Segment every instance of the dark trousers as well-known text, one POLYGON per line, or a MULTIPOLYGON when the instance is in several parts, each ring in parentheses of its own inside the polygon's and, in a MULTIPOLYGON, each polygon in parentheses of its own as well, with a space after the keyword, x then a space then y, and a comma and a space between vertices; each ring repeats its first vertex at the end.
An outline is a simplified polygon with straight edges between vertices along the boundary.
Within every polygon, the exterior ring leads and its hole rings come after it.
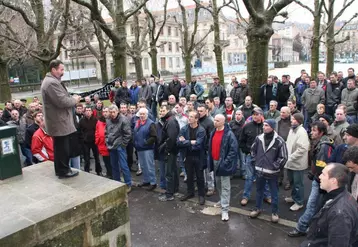
POLYGON ((165 160, 166 164, 165 169, 166 173, 165 175, 167 187, 166 190, 166 195, 168 196, 172 196, 175 194, 174 193, 178 192, 179 186, 179 180, 178 169, 176 163, 177 158, 177 154, 176 154, 171 153, 166 155, 165 160))
POLYGON ((205 189, 204 174, 201 163, 198 156, 187 156, 186 159, 185 163, 185 167, 187 175, 187 193, 194 196, 195 192, 194 181, 195 175, 196 175, 198 191, 198 195, 204 197, 205 193, 205 189))
POLYGON ((128 167, 131 168, 132 168, 133 162, 133 150, 134 152, 133 142, 129 142, 126 148, 127 156, 128 167))
POLYGON ((71 171, 69 164, 71 151, 70 153, 70 135, 66 135, 68 136, 61 136, 53 137, 54 149, 54 163, 55 171, 56 175, 63 175, 71 171))
POLYGON ((95 160, 95 169, 96 173, 101 173, 102 171, 102 170, 99 159, 99 154, 98 149, 95 143, 89 143, 85 142, 84 145, 84 151, 85 169, 83 169, 87 172, 91 171, 90 170, 90 151, 91 149, 95 160))
POLYGON ((154 117, 155 118, 157 118, 157 102, 156 101, 152 101, 151 106, 151 110, 154 117))
POLYGON ((336 106, 326 106, 325 109, 325 113, 329 115, 333 119, 335 118, 335 114, 336 106))
POLYGON ((110 156, 102 156, 103 161, 105 165, 107 173, 106 175, 111 178, 112 176, 112 167, 110 161, 110 156))
POLYGON ((303 205, 304 203, 304 170, 298 171, 300 170, 292 170, 288 169, 287 172, 288 179, 290 183, 292 189, 291 194, 292 198, 296 204, 303 205))
POLYGON ((264 197, 265 188, 267 185, 265 184, 268 184, 271 193, 271 197, 272 201, 271 204, 272 210, 272 214, 277 214, 278 212, 278 189, 279 191, 278 182, 278 178, 276 177, 266 178, 262 176, 257 176, 256 181, 256 208, 260 210, 262 209, 262 205, 264 197))

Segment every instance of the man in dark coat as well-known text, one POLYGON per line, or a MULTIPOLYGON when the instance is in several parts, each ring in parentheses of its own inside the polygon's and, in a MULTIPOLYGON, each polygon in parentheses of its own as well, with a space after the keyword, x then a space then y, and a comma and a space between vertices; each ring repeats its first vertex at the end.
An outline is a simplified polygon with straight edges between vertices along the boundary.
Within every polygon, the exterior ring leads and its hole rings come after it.
POLYGON ((229 124, 225 124, 225 117, 221 114, 215 115, 214 122, 215 130, 211 133, 209 143, 208 163, 211 171, 215 173, 217 191, 220 197, 220 204, 222 211, 222 221, 229 221, 229 216, 228 212, 230 203, 230 193, 231 189, 230 178, 235 172, 237 167, 236 161, 237 161, 237 153, 238 148, 236 138, 228 125, 229 124))
POLYGON ((178 75, 174 75, 174 76, 173 80, 169 83, 168 90, 169 91, 168 94, 170 95, 174 95, 176 99, 177 102, 179 99, 179 94, 181 87, 181 85, 178 78, 178 75))
POLYGON ((179 134, 179 124, 175 117, 167 105, 163 105, 160 109, 160 120, 163 122, 162 135, 161 141, 158 148, 159 153, 164 153, 166 160, 165 172, 166 170, 166 191, 164 195, 159 196, 159 200, 164 202, 174 200, 174 194, 178 191, 179 183, 178 168, 177 170, 176 161, 178 152, 177 143, 177 138, 179 134))
POLYGON ((320 210, 312 219, 307 235, 307 239, 301 243, 300 247, 306 247, 337 246, 344 247, 357 246, 358 236, 358 210, 356 201, 349 192, 345 188, 349 180, 348 175, 349 171, 348 168, 341 164, 337 163, 329 163, 322 171, 321 175, 319 176, 320 184, 320 189, 327 192, 323 197, 322 201, 319 206, 320 210))
POLYGON ((130 104, 131 100, 131 96, 130 91, 127 86, 127 82, 128 81, 124 80, 121 87, 117 89, 115 97, 115 102, 118 108, 119 108, 121 103, 123 103, 130 104))
POLYGON ((187 194, 180 200, 184 201, 195 196, 194 179, 196 177, 198 189, 199 199, 199 204, 204 205, 205 201, 205 197, 204 173, 203 169, 206 168, 205 155, 206 136, 205 129, 198 124, 199 114, 195 111, 189 112, 188 121, 190 123, 181 128, 180 133, 177 140, 177 144, 181 151, 184 158, 185 156, 185 166, 187 177, 187 194))

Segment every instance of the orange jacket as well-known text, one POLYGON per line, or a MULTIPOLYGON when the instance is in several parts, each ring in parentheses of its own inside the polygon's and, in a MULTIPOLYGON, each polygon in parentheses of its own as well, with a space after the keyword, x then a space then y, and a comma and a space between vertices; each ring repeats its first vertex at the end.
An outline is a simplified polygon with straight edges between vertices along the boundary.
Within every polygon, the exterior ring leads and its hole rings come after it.
POLYGON ((109 156, 109 152, 106 145, 105 136, 105 132, 106 124, 105 122, 97 121, 95 135, 95 144, 97 145, 100 155, 105 156, 109 156))

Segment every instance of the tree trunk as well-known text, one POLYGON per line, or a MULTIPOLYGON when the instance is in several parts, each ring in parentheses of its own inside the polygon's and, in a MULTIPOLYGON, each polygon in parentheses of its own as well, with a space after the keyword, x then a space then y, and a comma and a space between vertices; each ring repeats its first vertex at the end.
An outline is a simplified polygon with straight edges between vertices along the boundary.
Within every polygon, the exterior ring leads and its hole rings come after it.
POLYGON ((0 59, 0 102, 4 103, 11 100, 11 92, 10 87, 8 74, 7 67, 7 62, 0 59))
POLYGON ((127 74, 126 73, 126 62, 127 64, 126 57, 126 49, 125 44, 127 43, 124 43, 124 49, 123 46, 122 41, 117 44, 113 44, 113 50, 112 54, 114 67, 114 77, 122 77, 122 79, 126 79, 127 74))
POLYGON ((213 7, 213 12, 212 16, 213 16, 214 36, 214 50, 213 50, 215 54, 217 67, 217 74, 220 79, 221 84, 224 85, 224 72, 222 58, 222 51, 220 39, 220 30, 219 15, 217 6, 217 2, 218 1, 214 0, 212 1, 213 7))
POLYGON ((158 76, 159 72, 158 74, 158 64, 157 57, 158 51, 155 45, 153 46, 151 46, 149 54, 151 58, 152 68, 152 74, 156 76, 158 76))
POLYGON ((41 63, 40 62, 41 66, 41 74, 42 78, 45 78, 46 75, 49 71, 49 62, 45 61, 40 61, 41 63))
MULTIPOLYGON (((326 57, 326 74, 329 78, 329 76, 334 69, 334 58, 335 48, 334 31, 335 23, 328 28, 326 35, 326 57)), ((328 18, 327 23, 329 23, 333 20, 333 16, 334 0, 329 0, 328 13, 328 18)))
POLYGON ((185 68, 185 78, 187 82, 191 82, 192 73, 191 72, 191 62, 192 58, 189 53, 189 55, 184 56, 185 68))
POLYGON ((320 29, 321 12, 319 9, 319 0, 315 0, 315 13, 314 18, 313 35, 311 45, 311 75, 312 79, 316 78, 318 70, 319 70, 319 55, 320 37, 319 39, 320 29))
POLYGON ((138 56, 134 57, 133 58, 134 61, 136 74, 137 80, 141 80, 143 77, 143 73, 142 58, 139 54, 138 56))
POLYGON ((108 75, 107 66, 106 55, 102 56, 102 59, 99 60, 101 72, 102 83, 104 86, 107 82, 108 84, 108 75))
POLYGON ((268 75, 268 45, 270 38, 274 32, 271 25, 265 23, 261 23, 261 25, 255 25, 255 23, 250 23, 246 33, 248 39, 247 46, 247 73, 248 81, 250 85, 253 99, 256 104, 259 102, 259 91, 262 84, 267 81, 268 75))

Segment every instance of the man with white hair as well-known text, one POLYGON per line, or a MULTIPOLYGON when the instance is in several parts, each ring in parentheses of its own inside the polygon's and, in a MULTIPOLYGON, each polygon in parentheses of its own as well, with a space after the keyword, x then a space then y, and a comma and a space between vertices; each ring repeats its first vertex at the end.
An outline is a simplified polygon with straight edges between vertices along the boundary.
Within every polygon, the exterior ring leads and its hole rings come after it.
POLYGON ((274 100, 271 100, 269 104, 269 109, 266 113, 265 111, 264 118, 267 119, 274 119, 274 120, 280 116, 280 111, 277 110, 278 104, 278 102, 274 100))
POLYGON ((141 166, 143 173, 143 182, 137 186, 141 187, 149 185, 148 191, 152 191, 157 187, 156 180, 155 170, 154 155, 154 149, 157 136, 157 133, 155 124, 152 120, 148 119, 148 111, 145 107, 138 110, 139 118, 135 124, 134 133, 134 145, 138 153, 139 162, 141 166))
POLYGON ((26 107, 24 106, 23 105, 21 101, 22 100, 14 100, 14 108, 12 109, 16 109, 19 113, 19 117, 21 118, 27 111, 26 107))
POLYGON ((221 114, 217 114, 214 119, 214 125, 215 129, 210 135, 208 155, 208 160, 210 171, 213 171, 216 177, 216 183, 217 191, 220 197, 220 202, 216 205, 222 207, 222 221, 228 221, 229 219, 228 210, 229 212, 230 197, 231 187, 230 182, 230 178, 234 173, 236 169, 237 156, 238 146, 237 141, 235 136, 228 125, 229 124, 225 124, 225 116, 221 114))

